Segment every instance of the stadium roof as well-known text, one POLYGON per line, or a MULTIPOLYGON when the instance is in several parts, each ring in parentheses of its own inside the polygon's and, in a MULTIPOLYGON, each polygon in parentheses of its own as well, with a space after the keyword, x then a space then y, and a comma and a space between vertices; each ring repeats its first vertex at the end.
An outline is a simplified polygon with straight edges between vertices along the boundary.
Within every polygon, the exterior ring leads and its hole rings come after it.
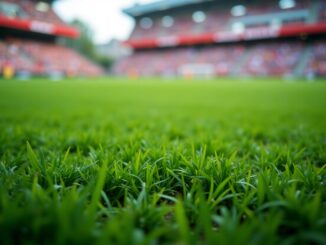
POLYGON ((144 4, 136 4, 133 6, 129 8, 123 10, 123 12, 131 16, 138 16, 154 12, 159 11, 170 9, 183 6, 183 5, 196 4, 204 2, 216 1, 214 0, 161 0, 152 3, 144 4))

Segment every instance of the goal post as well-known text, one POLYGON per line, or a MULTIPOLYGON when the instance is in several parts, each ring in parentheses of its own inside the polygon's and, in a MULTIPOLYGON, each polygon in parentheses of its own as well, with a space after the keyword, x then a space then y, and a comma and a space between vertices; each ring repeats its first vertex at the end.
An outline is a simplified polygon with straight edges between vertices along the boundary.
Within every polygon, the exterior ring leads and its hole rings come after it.
POLYGON ((195 77, 206 78, 210 78, 214 77, 215 73, 215 69, 213 65, 211 64, 201 63, 203 64, 196 63, 193 64, 187 64, 180 66, 178 70, 178 74, 184 77, 189 78, 195 77))

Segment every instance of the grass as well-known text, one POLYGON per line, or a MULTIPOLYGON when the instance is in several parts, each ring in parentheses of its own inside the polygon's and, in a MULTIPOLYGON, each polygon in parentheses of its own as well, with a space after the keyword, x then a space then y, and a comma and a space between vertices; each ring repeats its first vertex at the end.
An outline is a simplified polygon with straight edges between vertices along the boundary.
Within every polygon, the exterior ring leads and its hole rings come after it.
POLYGON ((0 81, 0 244, 265 244, 326 244, 326 174, 326 83, 320 81, 316 83, 286 83, 275 80, 242 82, 229 80, 217 81, 126 81, 108 78, 103 80, 85 81, 72 80, 58 83, 40 80, 27 82, 9 81, 0 81))

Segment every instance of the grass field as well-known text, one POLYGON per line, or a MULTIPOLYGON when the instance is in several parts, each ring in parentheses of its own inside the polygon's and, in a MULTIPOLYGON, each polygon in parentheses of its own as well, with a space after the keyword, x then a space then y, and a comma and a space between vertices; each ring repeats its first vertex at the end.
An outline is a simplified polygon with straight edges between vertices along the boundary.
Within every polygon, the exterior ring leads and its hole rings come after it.
POLYGON ((242 244, 326 244, 326 83, 284 82, 274 80, 241 82, 229 80, 217 81, 126 81, 115 79, 55 82, 37 80, 28 82, 0 81, 0 244, 242 244))

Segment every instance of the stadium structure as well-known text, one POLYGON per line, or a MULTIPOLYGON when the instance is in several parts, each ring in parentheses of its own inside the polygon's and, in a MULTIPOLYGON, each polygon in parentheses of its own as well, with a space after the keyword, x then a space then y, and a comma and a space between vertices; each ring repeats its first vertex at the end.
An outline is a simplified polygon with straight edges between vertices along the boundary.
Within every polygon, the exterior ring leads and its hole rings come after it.
POLYGON ((326 27, 326 0, 271 0, 267 1, 253 0, 240 1, 204 0, 165 0, 142 5, 137 4, 122 11, 134 19, 136 24, 129 38, 126 43, 134 49, 133 54, 118 61, 114 68, 114 72, 119 75, 140 76, 179 76, 224 76, 228 75, 241 76, 304 76, 313 77, 326 75, 326 43, 325 39, 326 27))
POLYGON ((0 70, 3 74, 8 73, 14 73, 19 76, 41 75, 54 76, 95 76, 103 74, 101 68, 91 62, 84 57, 73 50, 61 44, 62 38, 78 38, 80 33, 77 29, 64 23, 56 14, 53 10, 52 5, 53 1, 49 0, 45 1, 29 0, 0 0, 0 70))

